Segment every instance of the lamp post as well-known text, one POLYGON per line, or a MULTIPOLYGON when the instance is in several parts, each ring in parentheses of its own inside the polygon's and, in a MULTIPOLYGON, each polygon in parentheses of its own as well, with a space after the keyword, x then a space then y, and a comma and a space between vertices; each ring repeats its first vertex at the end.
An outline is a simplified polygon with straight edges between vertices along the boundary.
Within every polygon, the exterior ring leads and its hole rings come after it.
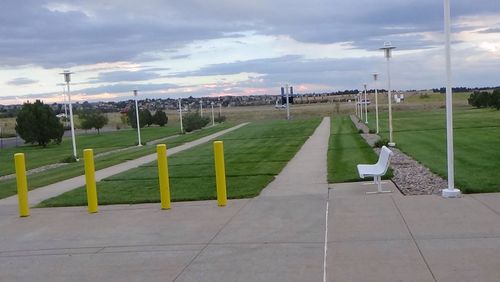
POLYGON ((357 96, 356 94, 354 98, 355 110, 355 114, 357 118, 358 116, 358 107, 357 96))
POLYGON ((358 95, 359 107, 360 119, 362 122, 363 118, 363 112, 362 97, 361 92, 359 92, 358 95))
POLYGON ((397 47, 392 46, 391 42, 387 40, 384 44, 384 47, 380 48, 380 49, 384 51, 384 54, 387 61, 387 70, 388 92, 388 103, 389 125, 389 141, 388 145, 392 147, 396 145, 393 141, 392 115, 392 94, 391 89, 390 68, 390 59, 392 55, 392 50, 396 48, 397 47))
POLYGON ((448 179, 448 188, 442 190, 442 196, 446 198, 457 198, 461 196, 461 192, 454 187, 454 158, 453 135, 452 91, 451 72, 451 31, 450 24, 451 20, 450 9, 450 0, 444 0, 444 20, 445 42, 446 71, 447 82, 446 83, 446 114, 447 136, 447 157, 448 179))
POLYGON ((286 98, 286 102, 287 116, 287 120, 290 120, 290 116, 289 101, 289 87, 287 83, 285 88, 286 98))
POLYGON ((142 146, 140 131, 140 123, 139 116, 138 103, 137 98, 138 94, 138 90, 133 90, 134 95, 135 99, 135 104, 136 118, 136 122, 138 138, 138 146, 142 146))
POLYGON ((368 104, 367 95, 367 84, 364 84, 364 96, 365 112, 365 124, 368 124, 367 109, 368 104))
POLYGON ((71 99, 70 91, 70 87, 71 75, 73 73, 68 70, 64 70, 61 74, 64 75, 65 83, 66 81, 68 100, 69 104, 70 120, 70 124, 72 140, 73 151, 73 155, 76 161, 78 161, 77 153, 75 136, 74 125, 73 115, 71 99))
POLYGON ((375 108, 376 120, 376 134, 379 134, 379 124, 378 107, 378 92, 377 88, 378 86, 377 82, 378 78, 378 74, 376 73, 374 73, 373 76, 374 80, 375 92, 375 108))
POLYGON ((215 124, 214 113, 214 109, 213 105, 214 107, 214 102, 211 102, 211 106, 212 120, 212 126, 216 125, 215 124))
POLYGON ((180 126, 180 131, 182 135, 184 133, 183 128, 182 113, 182 109, 181 98, 178 99, 179 110, 180 126))

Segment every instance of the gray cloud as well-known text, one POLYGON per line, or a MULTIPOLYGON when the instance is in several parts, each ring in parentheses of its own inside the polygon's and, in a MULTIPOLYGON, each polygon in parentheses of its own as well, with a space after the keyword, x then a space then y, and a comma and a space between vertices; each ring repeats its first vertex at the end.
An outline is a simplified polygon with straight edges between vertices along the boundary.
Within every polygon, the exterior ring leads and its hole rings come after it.
POLYGON ((7 82, 7 84, 12 85, 26 85, 33 84, 38 82, 38 80, 34 80, 29 78, 24 77, 20 77, 11 80, 7 82))
POLYGON ((119 84, 106 85, 95 87, 91 87, 78 90, 73 92, 89 94, 97 94, 106 92, 107 93, 123 93, 128 92, 132 93, 132 90, 139 90, 139 92, 152 92, 162 90, 167 90, 171 88, 178 88, 178 86, 174 84, 164 83, 158 84, 152 83, 146 84, 142 84, 136 83, 138 84, 124 83, 117 83, 119 84))
MULTIPOLYGON (((434 44, 419 38, 400 38, 403 34, 442 30, 442 2, 433 0, 383 0, 375 2, 371 0, 345 1, 311 0, 306 2, 278 0, 274 1, 257 0, 249 2, 220 0, 208 1, 187 0, 183 1, 167 1, 145 0, 140 3, 109 0, 104 6, 101 1, 87 1, 79 0, 64 3, 82 8, 65 11, 46 9, 48 1, 30 0, 21 1, 5 0, 0 3, 0 38, 9 38, 0 45, 0 63, 9 66, 32 64, 48 67, 70 67, 74 65, 121 61, 145 61, 159 59, 152 53, 164 50, 175 50, 192 41, 225 37, 240 37, 242 31, 252 30, 262 34, 286 34, 300 41, 322 43, 352 41, 360 48, 373 49, 381 45, 386 38, 400 39, 396 43, 403 48, 424 48, 434 44)), ((483 0, 479 3, 463 0, 457 0, 452 3, 453 16, 460 16, 499 13, 500 7, 495 0, 483 0)))
POLYGON ((500 33, 500 28, 487 28, 489 29, 482 30, 477 33, 500 33))
POLYGON ((135 81, 142 81, 149 80, 161 77, 161 75, 150 70, 142 70, 138 71, 120 71, 104 72, 100 72, 96 78, 91 78, 89 82, 92 83, 98 83, 105 82, 109 83, 112 82, 135 81))

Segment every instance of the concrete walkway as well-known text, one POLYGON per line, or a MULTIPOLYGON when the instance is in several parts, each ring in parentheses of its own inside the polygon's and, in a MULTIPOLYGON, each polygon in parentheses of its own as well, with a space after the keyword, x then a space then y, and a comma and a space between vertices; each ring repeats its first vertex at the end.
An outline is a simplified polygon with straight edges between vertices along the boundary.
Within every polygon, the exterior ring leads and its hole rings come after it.
POLYGON ((217 207, 215 201, 175 203, 170 211, 160 211, 159 204, 102 206, 97 214, 87 214, 84 207, 39 209, 33 209, 30 218, 18 218, 16 210, 0 214, 0 281, 325 281, 498 281, 500 274, 500 194, 468 195, 460 199, 444 199, 438 196, 402 196, 391 182, 383 188, 395 190, 392 194, 366 195, 366 191, 376 191, 376 186, 351 183, 330 185, 326 184, 326 157, 329 133, 329 120, 325 119, 296 155, 270 185, 256 199, 230 200, 227 207, 217 207))
MULTIPOLYGON (((29 192, 29 201, 32 206, 34 206, 46 199, 54 197, 66 192, 85 185, 85 176, 81 175, 70 179, 35 189, 29 192)), ((151 162, 157 160, 157 154, 155 153, 137 159, 128 161, 123 163, 99 170, 95 172, 96 182, 111 176, 140 166, 151 162)), ((207 142, 224 134, 242 127, 249 123, 243 123, 236 126, 215 133, 170 149, 168 148, 167 153, 169 156, 207 142)), ((0 210, 5 209, 1 207, 18 205, 17 204, 18 199, 16 195, 0 200, 0 210)))

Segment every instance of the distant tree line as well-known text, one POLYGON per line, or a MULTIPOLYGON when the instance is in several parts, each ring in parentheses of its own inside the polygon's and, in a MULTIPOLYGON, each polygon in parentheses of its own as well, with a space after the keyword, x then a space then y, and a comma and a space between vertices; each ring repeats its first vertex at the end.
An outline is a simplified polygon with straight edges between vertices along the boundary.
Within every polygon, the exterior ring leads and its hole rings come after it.
MULTIPOLYGON (((478 91, 483 91, 490 90, 493 88, 499 88, 497 87, 477 87, 473 88, 465 87, 453 87, 452 90, 452 92, 456 93, 460 93, 478 91)), ((446 88, 444 87, 440 87, 442 88, 434 88, 432 89, 433 93, 446 93, 446 88)))

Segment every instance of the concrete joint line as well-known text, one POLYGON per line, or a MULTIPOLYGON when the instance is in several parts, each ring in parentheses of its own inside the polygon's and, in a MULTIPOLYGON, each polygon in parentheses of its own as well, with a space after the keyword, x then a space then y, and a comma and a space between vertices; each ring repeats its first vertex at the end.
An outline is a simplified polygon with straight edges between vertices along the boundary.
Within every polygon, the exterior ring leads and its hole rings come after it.
POLYGON ((407 223, 407 222, 402 213, 399 207, 394 199, 394 196, 391 196, 391 199, 406 227, 419 253, 425 264, 433 279, 433 280, 437 282, 437 280, 430 266, 422 252, 420 247, 407 223))

